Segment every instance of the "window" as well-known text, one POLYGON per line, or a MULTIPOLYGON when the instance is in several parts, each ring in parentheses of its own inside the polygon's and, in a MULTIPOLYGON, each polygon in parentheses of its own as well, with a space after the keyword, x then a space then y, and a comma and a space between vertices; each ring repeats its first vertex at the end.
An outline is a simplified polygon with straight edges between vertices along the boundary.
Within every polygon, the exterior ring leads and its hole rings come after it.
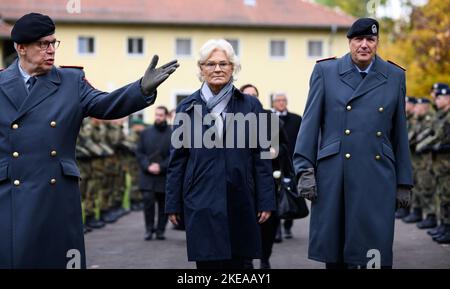
POLYGON ((128 54, 133 55, 142 55, 143 53, 143 38, 128 38, 128 49, 127 47, 128 54))
POLYGON ((308 56, 311 57, 322 57, 323 55, 323 42, 321 41, 308 41, 308 56))
POLYGON ((256 6, 256 0, 244 0, 244 4, 247 6, 256 6))
POLYGON ((176 97, 176 106, 178 106, 182 100, 183 100, 189 96, 191 95, 189 94, 177 94, 176 97))
POLYGON ((78 52, 81 54, 91 54, 95 53, 95 42, 93 37, 79 37, 78 40, 78 52))
POLYGON ((237 56, 240 56, 240 51, 239 40, 237 39, 226 39, 226 41, 228 41, 232 46, 237 56))
POLYGON ((285 58, 286 56, 286 42, 283 40, 272 40, 270 43, 270 56, 273 58, 285 58))
POLYGON ((187 57, 191 56, 192 52, 192 43, 191 39, 187 38, 179 38, 177 39, 176 40, 176 55, 179 56, 183 57, 187 57))

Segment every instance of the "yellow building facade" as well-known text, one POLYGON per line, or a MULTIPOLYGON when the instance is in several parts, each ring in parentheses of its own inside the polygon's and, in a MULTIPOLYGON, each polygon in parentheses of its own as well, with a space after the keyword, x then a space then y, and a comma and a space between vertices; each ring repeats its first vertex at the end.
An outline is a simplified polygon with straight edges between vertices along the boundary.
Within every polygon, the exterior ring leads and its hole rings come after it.
POLYGON ((89 25, 75 25, 59 24, 55 35, 62 42, 57 52, 56 61, 57 65, 78 65, 84 67, 87 79, 98 89, 109 91, 120 87, 141 77, 154 54, 159 54, 161 65, 173 59, 178 59, 181 66, 158 90, 158 97, 155 105, 147 109, 144 114, 146 122, 151 122, 154 106, 164 105, 171 109, 177 106, 177 97, 190 94, 199 89, 201 84, 197 77, 198 71, 197 63, 199 50, 206 41, 212 38, 223 38, 231 41, 236 45, 242 68, 235 83, 237 87, 247 83, 255 84, 260 91, 260 99, 264 107, 270 107, 270 94, 283 91, 288 96, 289 102, 288 106, 291 111, 302 114, 307 96, 309 78, 316 60, 323 57, 340 56, 348 52, 348 42, 343 31, 334 34, 329 31, 307 30, 253 29, 207 28, 159 27, 89 25), (129 38, 142 39, 143 53, 128 53, 129 38), (190 55, 177 55, 177 39, 190 41, 190 55), (271 56, 271 41, 284 42, 284 56, 271 56), (92 38, 93 53, 80 53, 80 38, 92 38), (308 45, 311 42, 322 43, 322 54, 317 56, 310 56, 308 45))

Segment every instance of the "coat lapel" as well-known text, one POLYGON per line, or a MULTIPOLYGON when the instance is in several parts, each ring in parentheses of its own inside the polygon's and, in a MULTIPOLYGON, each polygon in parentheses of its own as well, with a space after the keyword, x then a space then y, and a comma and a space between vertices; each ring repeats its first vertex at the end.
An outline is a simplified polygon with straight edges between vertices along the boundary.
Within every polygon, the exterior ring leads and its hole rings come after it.
POLYGON ((39 77, 35 85, 23 104, 20 108, 18 118, 22 117, 25 114, 30 110, 39 104, 55 92, 56 92, 58 88, 60 83, 60 79, 58 74, 56 68, 53 68, 50 72, 44 75, 39 77))
POLYGON ((17 60, 12 64, 10 65, 8 69, 3 72, 4 80, 0 84, 0 88, 8 98, 15 108, 17 110, 19 110, 21 104, 17 101, 20 99, 25 99, 28 93, 26 89, 25 84, 19 72, 17 60), (22 97, 18 96, 20 93, 22 97))
POLYGON ((373 90, 379 86, 387 82, 387 70, 384 61, 376 55, 374 63, 368 74, 360 83, 360 84, 354 92, 349 102, 367 93, 368 92, 373 90))
POLYGON ((361 78, 357 71, 356 67, 353 65, 350 54, 346 54, 342 59, 339 64, 339 72, 341 81, 342 81, 355 91, 357 89, 361 82, 361 78))

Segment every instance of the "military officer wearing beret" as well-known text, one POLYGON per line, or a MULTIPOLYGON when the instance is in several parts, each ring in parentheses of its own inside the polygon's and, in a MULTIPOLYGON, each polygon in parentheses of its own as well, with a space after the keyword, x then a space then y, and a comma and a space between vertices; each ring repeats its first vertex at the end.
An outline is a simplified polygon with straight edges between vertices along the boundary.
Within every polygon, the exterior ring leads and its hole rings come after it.
POLYGON ((350 52, 341 58, 332 58, 320 61, 315 65, 310 81, 310 89, 302 123, 298 136, 294 156, 294 164, 298 180, 298 189, 301 194, 312 201, 308 258, 327 264, 327 268, 365 268, 375 256, 380 256, 380 266, 390 268, 393 261, 394 214, 397 206, 407 206, 410 199, 410 190, 413 184, 406 123, 405 106, 405 74, 403 69, 380 58, 377 54, 379 24, 375 19, 363 18, 356 21, 348 32, 350 52))
POLYGON ((30 13, 18 19, 10 33, 19 58, 8 68, 0 73, 0 268, 82 268, 86 267, 79 185, 80 173, 75 161, 75 147, 77 137, 83 118, 89 116, 105 119, 117 119, 144 108, 152 104, 156 97, 156 88, 176 70, 178 63, 173 61, 157 69, 157 55, 141 79, 110 93, 101 92, 95 89, 86 81, 82 70, 75 68, 58 68, 54 66, 55 52, 60 43, 55 37, 55 25, 50 17, 36 13, 30 13))

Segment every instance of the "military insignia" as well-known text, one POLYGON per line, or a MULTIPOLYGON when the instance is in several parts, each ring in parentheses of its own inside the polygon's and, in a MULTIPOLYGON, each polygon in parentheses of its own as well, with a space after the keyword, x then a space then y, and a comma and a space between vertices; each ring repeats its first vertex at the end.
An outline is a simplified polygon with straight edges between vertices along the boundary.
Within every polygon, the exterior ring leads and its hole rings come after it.
POLYGON ((441 92, 443 95, 447 95, 448 92, 447 89, 442 89, 441 92))
POLYGON ((373 24, 372 26, 372 30, 373 34, 377 34, 377 28, 376 24, 373 24))
POLYGON ((396 66, 405 71, 406 71, 406 69, 399 65, 389 60, 386 62, 388 62, 396 66))
POLYGON ((317 60, 316 63, 317 63, 329 60, 334 60, 338 58, 335 56, 327 58, 317 60))

